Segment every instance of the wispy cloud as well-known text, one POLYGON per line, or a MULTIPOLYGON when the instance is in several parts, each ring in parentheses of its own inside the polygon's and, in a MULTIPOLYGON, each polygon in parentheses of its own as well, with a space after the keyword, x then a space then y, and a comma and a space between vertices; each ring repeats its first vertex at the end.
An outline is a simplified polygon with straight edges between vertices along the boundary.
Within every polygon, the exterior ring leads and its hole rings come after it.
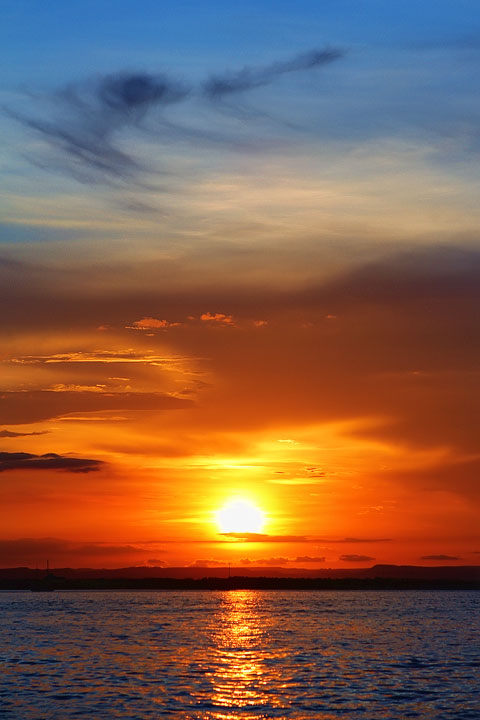
POLYGON ((78 179, 88 181, 95 179, 105 181, 132 179, 143 167, 132 154, 118 146, 118 135, 125 129, 139 127, 143 119, 154 109, 160 109, 184 99, 190 90, 180 83, 164 75, 133 72, 120 72, 115 74, 100 76, 82 83, 72 84, 59 90, 47 98, 48 120, 32 114, 39 98, 31 97, 32 110, 25 113, 9 110, 9 114, 41 136, 49 145, 60 153, 66 169, 78 179))
POLYGON ((325 561, 326 560, 325 556, 309 556, 303 555, 305 556, 298 556, 292 560, 292 562, 299 563, 320 563, 325 561))
POLYGON ((205 559, 200 558, 195 560, 188 565, 191 567, 226 567, 227 563, 223 560, 218 560, 213 558, 205 559))
POLYGON ((445 554, 433 554, 431 555, 427 555, 421 556, 420 560, 441 561, 457 561, 462 559, 458 556, 454 556, 445 554))
POLYGON ((131 329, 145 331, 156 330, 161 329, 165 329, 178 326, 182 323, 176 322, 171 322, 167 320, 150 317, 145 317, 141 319, 136 321, 135 321, 130 325, 126 326, 126 329, 131 329))
POLYGON ((241 559, 240 561, 242 565, 248 565, 255 564, 253 565, 274 566, 281 566, 286 564, 290 561, 288 557, 280 556, 274 556, 272 557, 264 557, 255 559, 251 559, 246 557, 241 559))
POLYGON ((14 438, 32 436, 42 435, 50 432, 46 430, 41 431, 27 432, 16 432, 5 429, 0 431, 0 438, 14 438))
POLYGON ((218 533, 221 535, 232 539, 233 540, 244 542, 310 542, 315 538, 303 535, 273 535, 245 532, 247 533, 241 533, 231 532, 229 533, 218 533))
POLYGON ((67 455, 61 455, 54 453, 48 453, 41 455, 37 455, 30 453, 21 452, 17 453, 0 452, 0 472, 19 470, 59 470, 76 473, 86 473, 99 470, 104 463, 98 460, 74 457, 67 455))
MULTIPOLYGON (((124 350, 101 350, 89 352, 77 351, 44 355, 28 355, 11 358, 9 362, 21 364, 41 364, 64 363, 123 363, 160 364, 175 363, 182 359, 180 356, 176 355, 171 356, 161 355, 151 352, 149 353, 139 352, 132 349, 124 350)), ((152 318, 145 318, 142 322, 146 321, 147 323, 151 321, 160 323, 149 327, 164 327, 161 321, 156 321, 152 318)))
POLYGON ((313 564, 322 563, 326 560, 325 556, 313 556, 303 555, 305 556, 287 557, 280 556, 272 557, 264 557, 252 559, 245 557, 240 560, 241 564, 246 565, 254 564, 257 565, 275 565, 277 566, 287 564, 296 564, 300 563, 313 564))
MULTIPOLYGON (((146 173, 159 173, 158 166, 148 167, 134 150, 135 143, 124 142, 129 132, 145 133, 150 141, 166 147, 178 141, 199 143, 228 142, 233 148, 239 141, 219 129, 215 132, 191 123, 192 113, 186 114, 185 121, 169 119, 164 112, 171 106, 189 100, 209 100, 213 105, 226 96, 255 89, 272 83, 277 77, 320 67, 341 58, 345 52, 336 48, 324 48, 298 54, 291 58, 260 67, 245 67, 241 70, 214 74, 198 86, 182 82, 164 73, 154 73, 139 71, 123 71, 94 77, 80 82, 73 82, 44 97, 30 93, 26 98, 28 105, 25 111, 6 107, 7 114, 34 132, 44 140, 54 154, 45 161, 37 157, 35 163, 49 169, 66 172, 81 182, 97 182, 116 185, 135 182, 141 184, 139 178, 146 173)), ((146 212, 153 210, 144 201, 134 199, 135 211, 146 212)))
POLYGON ((340 556, 339 560, 346 562, 367 562, 374 561, 375 558, 367 555, 355 554, 345 554, 340 556))
POLYGON ((245 67, 238 71, 232 71, 221 74, 213 74, 203 86, 203 91, 206 97, 213 100, 217 100, 234 93, 245 92, 272 83, 277 77, 285 74, 307 70, 328 64, 344 56, 344 51, 337 48, 328 48, 320 50, 316 49, 311 51, 299 54, 287 60, 275 62, 269 65, 253 67, 245 67))
POLYGON ((327 544, 346 544, 390 542, 391 538, 358 538, 354 537, 336 538, 332 539, 323 537, 308 535, 273 535, 247 532, 243 533, 229 532, 231 533, 220 533, 220 535, 231 538, 238 541, 249 542, 293 542, 302 543, 319 542, 327 544))
POLYGON ((75 413, 90 413, 117 410, 153 410, 160 411, 193 407, 192 401, 158 393, 117 392, 113 393, 86 391, 64 391, 40 390, 34 391, 4 392, 0 398, 0 422, 12 424, 21 424, 32 423, 75 413))
POLYGON ((18 539, 0 540, 0 567, 20 565, 31 566, 37 564, 43 566, 48 557, 52 565, 85 563, 112 563, 116 565, 122 561, 141 561, 146 553, 144 549, 132 544, 119 545, 95 542, 75 542, 54 537, 38 538, 23 537, 18 539))
POLYGON ((232 316, 222 313, 215 312, 217 313, 206 312, 201 315, 200 318, 201 321, 207 323, 215 323, 223 325, 236 325, 232 316))
POLYGON ((333 539, 335 540, 330 539, 328 540, 324 539, 325 542, 336 544, 339 543, 351 544, 372 543, 376 543, 391 542, 392 538, 365 538, 347 537, 342 539, 333 539))

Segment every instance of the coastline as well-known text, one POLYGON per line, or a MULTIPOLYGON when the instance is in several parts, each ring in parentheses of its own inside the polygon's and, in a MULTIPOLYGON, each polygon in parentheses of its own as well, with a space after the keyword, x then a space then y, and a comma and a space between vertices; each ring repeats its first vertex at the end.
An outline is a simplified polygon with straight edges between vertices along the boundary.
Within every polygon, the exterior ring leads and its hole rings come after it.
POLYGON ((198 579, 184 578, 108 578, 70 579, 58 577, 42 586, 41 580, 34 585, 28 579, 0 580, 0 591, 33 591, 37 592, 107 590, 192 591, 264 590, 273 591, 408 591, 414 590, 437 591, 480 591, 480 580, 435 580, 400 578, 319 578, 315 579, 305 578, 247 577, 236 576, 229 578, 206 577, 198 579))

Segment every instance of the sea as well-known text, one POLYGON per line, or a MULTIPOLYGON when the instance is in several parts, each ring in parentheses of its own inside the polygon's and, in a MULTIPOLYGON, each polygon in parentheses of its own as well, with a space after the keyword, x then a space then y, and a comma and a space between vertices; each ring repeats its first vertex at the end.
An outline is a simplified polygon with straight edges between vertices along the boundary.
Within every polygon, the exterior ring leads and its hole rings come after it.
POLYGON ((480 720, 480 592, 456 591, 245 591, 110 591, 0 592, 0 717, 4 720, 132 719, 179 718, 186 720, 218 720, 276 718, 330 720, 405 720, 412 717, 433 720, 480 720))

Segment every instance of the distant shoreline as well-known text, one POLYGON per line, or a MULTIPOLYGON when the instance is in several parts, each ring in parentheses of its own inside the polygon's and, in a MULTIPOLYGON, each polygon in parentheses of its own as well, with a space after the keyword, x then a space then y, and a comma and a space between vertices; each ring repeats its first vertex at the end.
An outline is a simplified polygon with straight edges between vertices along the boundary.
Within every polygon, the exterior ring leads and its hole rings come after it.
POLYGON ((303 591, 396 591, 415 590, 476 591, 480 590, 480 580, 434 580, 403 578, 300 578, 246 577, 236 576, 229 578, 207 577, 198 579, 184 578, 103 578, 75 579, 50 576, 33 582, 26 579, 1 579, 0 590, 10 591, 33 590, 37 592, 98 590, 198 591, 258 590, 303 591))
POLYGON ((224 567, 151 567, 137 566, 112 569, 102 568, 80 568, 56 567, 50 571, 24 567, 0 568, 0 590, 26 590, 41 591, 64 590, 221 590, 295 590, 458 590, 480 590, 480 566, 413 566, 375 565, 369 568, 308 570, 265 567, 254 568, 224 567))

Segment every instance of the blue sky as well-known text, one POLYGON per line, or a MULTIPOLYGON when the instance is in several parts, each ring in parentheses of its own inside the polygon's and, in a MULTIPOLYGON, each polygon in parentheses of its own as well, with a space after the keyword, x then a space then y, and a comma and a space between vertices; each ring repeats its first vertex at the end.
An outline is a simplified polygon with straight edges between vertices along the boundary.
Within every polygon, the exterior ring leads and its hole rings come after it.
MULTIPOLYGON (((480 12, 475 3, 337 2, 142 2, 83 2, 78 4, 19 2, 3 2, 2 49, 5 58, 1 94, 4 111, 0 121, 7 143, 3 153, 4 192, 1 212, 7 223, 1 235, 4 243, 47 236, 30 232, 29 227, 52 227, 50 239, 55 243, 61 226, 70 239, 88 232, 100 238, 109 234, 115 242, 141 234, 146 245, 174 242, 177 248, 195 245, 199 227, 205 246, 216 246, 219 237, 242 238, 242 244, 257 244, 280 233, 280 243, 298 236, 298 212, 305 212, 303 238, 313 231, 306 229, 326 220, 340 247, 348 248, 353 236, 362 235, 361 245, 372 250, 372 236, 364 226, 369 224, 386 238, 427 241, 436 234, 470 233, 476 224, 477 129, 480 106, 476 90, 477 67, 480 60, 480 12), (135 118, 110 114, 107 128, 105 110, 97 104, 102 86, 124 77, 163 78, 182 95, 173 102, 151 106, 135 118), (277 74, 247 90, 214 99, 205 97, 206 82, 246 72, 257 75, 313 51, 336 51, 335 61, 298 71, 277 74), (120 152, 124 168, 100 172, 85 155, 85 142, 90 153, 93 140, 95 160, 120 152), (243 213, 252 215, 258 231, 244 233, 243 213), (296 188, 293 201, 283 192, 289 185, 296 188), (258 193, 257 184, 279 192, 258 193), (162 217, 162 242, 158 235, 158 217, 162 217)), ((88 245, 74 246, 84 254, 88 245)))
POLYGON ((4 0, 1 11, 3 19, 0 38, 5 65, 3 83, 36 81, 53 82, 91 72, 108 72, 120 66, 172 63, 188 72, 215 68, 218 63, 258 63, 297 51, 299 47, 330 43, 383 48, 413 44, 455 43, 480 33, 480 9, 474 1, 409 2, 374 0, 330 0, 291 2, 276 1, 198 2, 145 0, 141 3, 119 0, 95 2, 87 0, 75 4, 58 2, 44 3, 21 0, 4 0))
MULTIPOLYGON (((327 72, 297 74, 294 83, 276 82, 260 93, 253 92, 252 105, 276 114, 287 122, 304 124, 309 133, 315 132, 320 142, 345 141, 361 142, 369 138, 399 137, 453 140, 454 149, 444 148, 442 163, 457 162, 456 151, 462 141, 474 144, 477 107, 473 84, 480 53, 480 10, 474 2, 345 2, 337 0, 333 2, 141 2, 84 2, 74 5, 61 3, 7 2, 2 4, 3 17, 1 43, 3 58, 2 96, 4 106, 15 111, 27 100, 30 115, 42 112, 38 97, 87 79, 121 71, 165 73, 188 85, 201 83, 211 74, 269 65, 313 48, 336 47, 346 53, 341 62, 330 65, 327 72)), ((22 145, 33 137, 3 118, 5 131, 22 145)), ((258 133, 261 138, 273 131, 258 124, 245 130, 249 138, 258 133)), ((278 136, 287 135, 286 126, 273 129, 278 136)), ((10 157, 6 169, 16 162, 10 157)), ((303 142, 299 132, 294 142, 303 142)))

